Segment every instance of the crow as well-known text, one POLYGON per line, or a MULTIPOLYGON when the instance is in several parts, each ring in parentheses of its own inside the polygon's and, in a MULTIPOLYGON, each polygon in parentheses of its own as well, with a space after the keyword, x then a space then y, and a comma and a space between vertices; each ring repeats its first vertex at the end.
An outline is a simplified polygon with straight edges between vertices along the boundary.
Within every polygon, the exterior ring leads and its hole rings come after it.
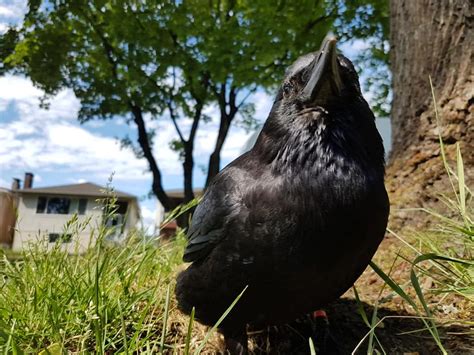
POLYGON ((367 266, 384 236, 389 212, 389 203, 384 184, 385 162, 382 140, 376 128, 374 115, 362 95, 357 74, 351 61, 337 52, 335 37, 326 37, 319 51, 302 56, 288 68, 269 115, 253 148, 230 163, 212 181, 195 211, 187 235, 189 240, 182 259, 192 264, 177 277, 176 295, 179 308, 188 315, 195 306, 195 319, 206 325, 214 325, 237 296, 245 289, 242 297, 220 325, 228 352, 242 354, 247 352, 246 326, 262 327, 290 322, 335 300, 351 287, 367 266))

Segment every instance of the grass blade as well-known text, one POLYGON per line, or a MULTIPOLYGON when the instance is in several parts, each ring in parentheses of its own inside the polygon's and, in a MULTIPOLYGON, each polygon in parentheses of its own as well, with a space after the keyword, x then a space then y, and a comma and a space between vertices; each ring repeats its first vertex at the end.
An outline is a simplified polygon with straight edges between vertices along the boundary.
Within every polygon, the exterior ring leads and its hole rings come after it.
POLYGON ((216 323, 209 331, 206 335, 202 343, 199 347, 194 353, 194 355, 199 355, 209 339, 212 334, 218 327, 240 299, 248 287, 247 285, 243 290, 235 299, 232 303, 223 314, 216 323))
POLYGON ((195 313, 195 309, 193 306, 191 313, 186 336, 185 345, 184 355, 189 355, 190 345, 191 338, 194 319, 195 313))
POLYGON ((310 355, 316 355, 316 352, 313 341, 312 340, 310 336, 309 341, 310 355))
MULTIPOLYGON (((410 304, 415 311, 420 315, 419 309, 415 301, 389 276, 382 271, 376 264, 371 261, 370 265, 375 272, 383 279, 386 284, 390 286, 393 290, 409 304, 410 304)), ((447 354, 440 340, 435 323, 431 317, 431 313, 428 313, 428 320, 425 318, 421 318, 426 328, 431 334, 437 345, 443 354, 447 354)), ((415 285, 414 285, 417 296, 421 289, 418 282, 418 289, 417 291, 415 285)), ((422 303, 424 301, 420 300, 422 303)), ((425 303, 423 307, 427 304, 425 303)))
POLYGON ((460 205, 460 211, 465 223, 466 223, 466 191, 465 186, 464 165, 459 142, 457 142, 456 147, 457 174, 458 180, 459 199, 460 205))
POLYGON ((160 353, 163 353, 164 349, 167 326, 169 312, 170 298, 170 285, 168 285, 166 295, 163 319, 163 324, 161 337, 160 346, 160 353))

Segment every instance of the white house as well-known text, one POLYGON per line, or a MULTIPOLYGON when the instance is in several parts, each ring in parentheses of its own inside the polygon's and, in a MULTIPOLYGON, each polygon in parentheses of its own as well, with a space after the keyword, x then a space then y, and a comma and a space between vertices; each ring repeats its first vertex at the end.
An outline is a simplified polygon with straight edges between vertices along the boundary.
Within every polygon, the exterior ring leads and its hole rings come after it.
POLYGON ((32 174, 26 173, 25 178, 25 185, 23 189, 19 189, 19 184, 10 192, 16 197, 17 215, 12 246, 13 251, 19 251, 30 246, 32 242, 42 244, 50 248, 59 243, 66 250, 71 253, 81 253, 94 243, 99 227, 105 225, 110 228, 108 239, 118 239, 136 227, 139 220, 139 207, 135 196, 119 191, 113 191, 113 195, 117 200, 114 214, 107 217, 104 211, 104 200, 108 196, 104 187, 91 183, 85 183, 50 187, 32 188, 32 174), (77 222, 72 224, 68 222, 77 216, 77 222))

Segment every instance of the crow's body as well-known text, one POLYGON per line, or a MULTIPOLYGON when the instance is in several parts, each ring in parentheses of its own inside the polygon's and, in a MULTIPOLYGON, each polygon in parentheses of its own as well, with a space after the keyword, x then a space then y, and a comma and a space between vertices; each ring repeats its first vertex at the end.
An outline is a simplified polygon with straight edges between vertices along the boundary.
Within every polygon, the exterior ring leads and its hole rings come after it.
MULTIPOLYGON (((301 94, 298 85, 306 90, 311 74, 310 65, 317 53, 301 58, 288 72, 287 78, 297 77, 300 82, 293 83, 294 88, 280 90, 271 112, 253 149, 235 160, 219 173, 208 188, 194 215, 188 235, 189 242, 184 259, 194 263, 179 275, 176 292, 179 306, 186 314, 196 307, 196 318, 204 324, 213 325, 247 284, 247 291, 221 325, 225 335, 241 334, 247 324, 258 326, 287 322, 323 306, 338 297, 350 287, 366 267, 383 237, 388 215, 388 200, 384 185, 384 153, 381 139, 375 127, 373 114, 361 95, 355 95, 359 84, 338 89, 338 99, 332 99, 323 93, 334 90, 328 85, 318 87, 318 96, 306 99, 307 105, 291 98, 301 94), (322 96, 324 102, 318 103, 322 96)), ((340 55, 339 62, 343 82, 355 74, 349 61, 340 55)))

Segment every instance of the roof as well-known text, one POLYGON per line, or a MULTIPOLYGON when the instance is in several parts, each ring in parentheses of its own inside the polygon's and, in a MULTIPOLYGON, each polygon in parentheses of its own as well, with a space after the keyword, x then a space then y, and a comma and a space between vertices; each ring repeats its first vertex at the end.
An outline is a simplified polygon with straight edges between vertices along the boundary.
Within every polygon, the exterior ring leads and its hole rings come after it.
POLYGON ((0 187, 0 193, 11 194, 12 192, 11 190, 4 188, 0 187))
MULTIPOLYGON (((86 183, 66 185, 47 187, 33 188, 23 189, 14 190, 14 192, 22 194, 35 194, 58 195, 86 196, 93 197, 103 197, 106 193, 106 188, 102 186, 92 183, 86 182, 86 183)), ((113 190, 113 195, 118 198, 129 199, 136 199, 136 196, 123 192, 117 190, 113 190)))

